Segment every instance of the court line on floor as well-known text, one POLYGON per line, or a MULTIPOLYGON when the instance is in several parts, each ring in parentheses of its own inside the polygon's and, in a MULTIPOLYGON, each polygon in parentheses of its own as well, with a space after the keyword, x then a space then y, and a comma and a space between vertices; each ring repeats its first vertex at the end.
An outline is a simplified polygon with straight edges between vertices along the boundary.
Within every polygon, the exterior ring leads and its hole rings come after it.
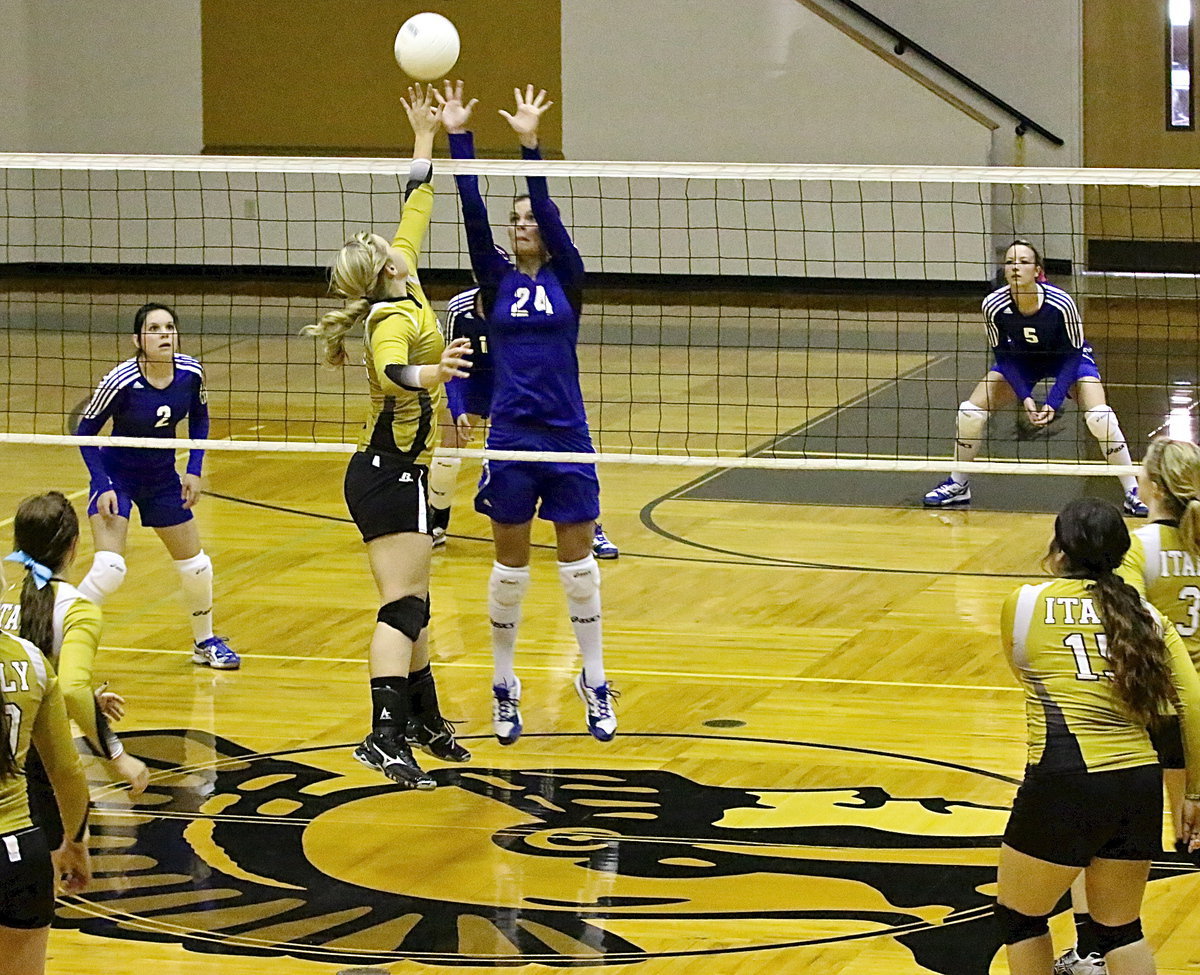
MULTIPOLYGON (((609 673, 633 677, 662 677, 678 679, 720 680, 750 682, 777 683, 826 684, 916 689, 1023 692, 1018 686, 966 685, 806 676, 652 670, 638 670, 608 667, 609 673)), ((241 658, 250 660, 328 663, 366 664, 366 657, 357 658, 272 654, 243 654, 241 658)), ((114 652, 190 656, 190 652, 164 648, 130 647, 103 645, 98 649, 114 652)), ((481 662, 459 661, 437 661, 438 668, 492 671, 494 665, 490 660, 481 662)), ((521 665, 522 670, 569 675, 578 669, 572 665, 521 665)))

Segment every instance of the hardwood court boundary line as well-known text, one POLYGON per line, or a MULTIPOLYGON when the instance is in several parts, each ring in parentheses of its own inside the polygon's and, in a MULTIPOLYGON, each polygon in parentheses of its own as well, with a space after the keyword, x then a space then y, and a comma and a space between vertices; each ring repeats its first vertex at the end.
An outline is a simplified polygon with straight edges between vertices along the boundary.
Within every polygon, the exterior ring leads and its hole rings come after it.
MULTIPOLYGON (((675 679, 715 680, 776 683, 826 684, 914 689, 951 690, 1022 693, 1022 689, 1014 686, 941 684, 926 682, 908 682, 794 675, 779 675, 651 670, 637 670, 608 667, 609 672, 632 677, 661 677, 675 679)), ((273 654, 243 654, 242 658, 263 661, 366 664, 366 658, 351 658, 273 654)), ((124 653, 156 654, 174 656, 190 656, 190 651, 163 648, 132 647, 101 645, 100 650, 124 653)), ((492 662, 440 661, 436 664, 441 668, 476 670, 492 670, 492 662)), ((575 673, 578 668, 558 665, 521 665, 521 670, 567 675, 575 673)))

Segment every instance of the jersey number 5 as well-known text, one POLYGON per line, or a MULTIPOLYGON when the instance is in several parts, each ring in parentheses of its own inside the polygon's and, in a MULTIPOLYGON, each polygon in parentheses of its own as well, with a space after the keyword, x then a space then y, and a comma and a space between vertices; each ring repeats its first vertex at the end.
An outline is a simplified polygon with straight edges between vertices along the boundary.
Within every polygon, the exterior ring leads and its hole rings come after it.
POLYGON ((1038 334, 1035 328, 1031 326, 1028 326, 1023 329, 1024 340, 1029 344, 1038 344, 1039 341, 1038 334))
POLYGON ((158 408, 156 412, 158 419, 154 426, 157 428, 165 427, 169 425, 171 418, 171 407, 168 405, 163 405, 158 408))
MULTIPOLYGON (((529 288, 521 287, 514 290, 515 299, 510 308, 510 316, 514 318, 528 317, 530 311, 525 307, 529 300, 531 293, 529 288)), ((537 285, 533 294, 534 302, 534 309, 548 315, 552 315, 554 311, 553 307, 543 286, 537 285)))
MULTIPOLYGON (((1102 674, 1097 674, 1092 667, 1088 654, 1087 642, 1083 633, 1071 633, 1063 639, 1063 644, 1073 652, 1077 668, 1076 679, 1083 681, 1098 681, 1102 676, 1111 677, 1112 673, 1105 669, 1102 674)), ((1107 637, 1103 632, 1093 634, 1097 652, 1103 660, 1107 660, 1108 651, 1107 644, 1107 637)))

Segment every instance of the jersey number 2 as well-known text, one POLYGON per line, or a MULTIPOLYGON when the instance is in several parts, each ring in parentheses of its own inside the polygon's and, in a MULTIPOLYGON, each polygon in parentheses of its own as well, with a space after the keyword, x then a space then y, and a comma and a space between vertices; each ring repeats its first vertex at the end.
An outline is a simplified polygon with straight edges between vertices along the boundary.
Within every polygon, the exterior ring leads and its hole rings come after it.
MULTIPOLYGON (((523 287, 515 289, 514 294, 515 299, 510 308, 510 316, 514 318, 528 317, 530 311, 525 307, 528 302, 531 294, 530 289, 523 287)), ((553 307, 543 286, 537 285, 533 294, 534 302, 534 309, 548 315, 552 315, 554 311, 553 307)))
POLYGON ((171 407, 167 405, 161 405, 156 411, 158 419, 154 426, 157 428, 165 427, 169 425, 171 418, 171 407))

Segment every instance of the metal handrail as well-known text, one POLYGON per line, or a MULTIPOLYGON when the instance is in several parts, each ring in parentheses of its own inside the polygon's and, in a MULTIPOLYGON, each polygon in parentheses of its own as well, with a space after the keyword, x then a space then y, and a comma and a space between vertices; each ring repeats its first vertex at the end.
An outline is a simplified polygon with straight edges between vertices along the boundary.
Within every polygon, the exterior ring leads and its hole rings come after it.
POLYGON ((1064 146, 1064 140, 976 82, 853 0, 835 0, 892 37, 895 42, 894 50, 897 55, 903 55, 907 50, 911 50, 927 60, 960 83, 1006 113, 1018 122, 1015 129, 1017 135, 1023 135, 1028 131, 1034 131, 1055 146, 1064 146))

